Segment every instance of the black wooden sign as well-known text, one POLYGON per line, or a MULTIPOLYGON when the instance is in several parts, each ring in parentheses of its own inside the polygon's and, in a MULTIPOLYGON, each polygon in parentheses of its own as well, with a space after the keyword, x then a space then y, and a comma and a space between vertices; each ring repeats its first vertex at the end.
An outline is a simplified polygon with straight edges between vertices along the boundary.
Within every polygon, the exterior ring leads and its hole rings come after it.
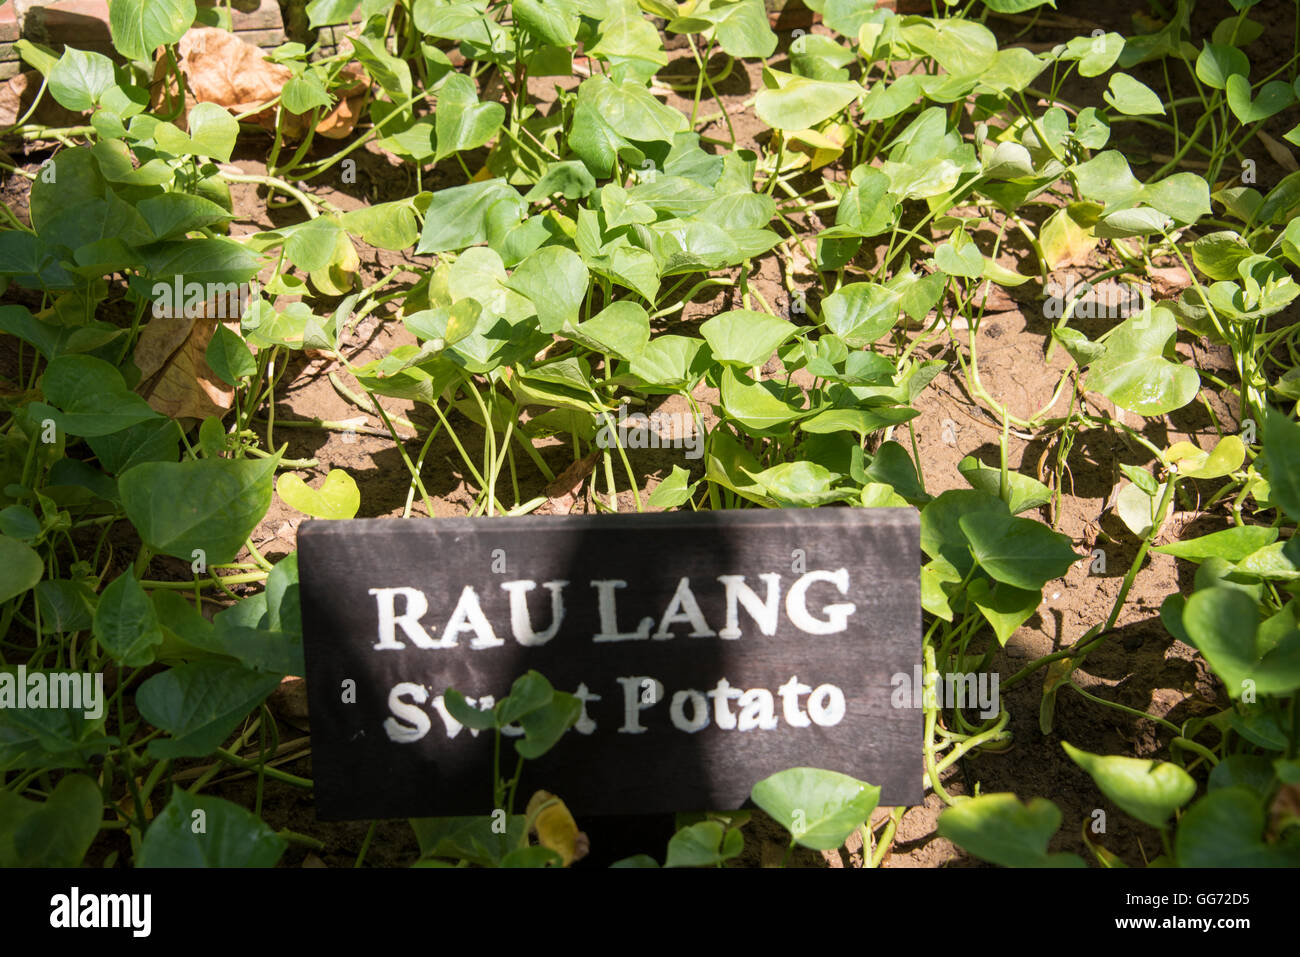
MULTIPOLYGON (((577 815, 738 808, 756 781, 793 766, 838 770, 882 787, 883 805, 919 804, 922 799, 922 712, 891 706, 891 678, 914 674, 921 664, 919 518, 913 509, 821 508, 591 516, 309 522, 299 529, 299 560, 317 812, 325 820, 490 814, 494 732, 474 732, 456 722, 443 704, 450 687, 482 706, 507 694, 514 680, 532 668, 584 702, 582 716, 547 755, 526 763, 519 794, 542 787, 559 795, 577 815)), ((501 773, 514 772, 515 750, 503 734, 501 773)))

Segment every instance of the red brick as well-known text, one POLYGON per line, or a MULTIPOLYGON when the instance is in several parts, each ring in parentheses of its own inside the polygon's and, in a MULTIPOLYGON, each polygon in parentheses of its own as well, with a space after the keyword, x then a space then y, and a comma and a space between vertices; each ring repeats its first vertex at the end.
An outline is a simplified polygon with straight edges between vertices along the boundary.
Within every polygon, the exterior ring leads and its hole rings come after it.
POLYGON ((8 0, 0 4, 0 44, 13 44, 20 36, 13 0, 8 0))
POLYGON ((5 81, 17 73, 20 65, 18 53, 14 46, 14 42, 20 37, 12 2, 7 2, 0 6, 0 81, 5 81))

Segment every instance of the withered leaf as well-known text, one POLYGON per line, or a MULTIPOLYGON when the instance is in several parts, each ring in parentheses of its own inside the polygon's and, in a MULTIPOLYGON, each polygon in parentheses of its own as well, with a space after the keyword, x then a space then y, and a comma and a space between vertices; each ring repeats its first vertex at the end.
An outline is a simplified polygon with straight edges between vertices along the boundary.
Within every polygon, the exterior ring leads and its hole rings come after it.
MULTIPOLYGON (((276 98, 293 74, 286 66, 268 61, 261 49, 224 30, 203 27, 189 30, 177 44, 178 62, 187 84, 186 110, 199 102, 215 103, 238 115, 276 98)), ((343 71, 353 82, 340 92, 336 104, 317 123, 316 134, 332 138, 344 138, 353 130, 369 95, 369 80, 359 64, 352 63, 343 71)), ((152 89, 153 109, 165 109, 168 99, 176 95, 176 86, 165 59, 160 58, 155 67, 152 89)), ((297 139, 306 133, 307 117, 286 112, 281 129, 287 137, 297 139)), ((276 107, 270 107, 248 118, 269 130, 275 128, 276 107)), ((183 119, 176 124, 184 128, 183 119)))
POLYGON ((526 812, 527 816, 533 819, 533 832, 537 834, 539 844, 559 854, 565 868, 586 853, 586 837, 580 832, 572 815, 563 801, 547 791, 538 791, 530 799, 526 812))
MULTIPOLYGON (((155 317, 142 331, 132 358, 143 375, 137 390, 155 411, 173 418, 193 418, 222 417, 233 405, 235 389, 223 383, 206 362, 206 351, 219 321, 216 300, 205 303, 201 315, 194 317, 155 317)), ((232 332, 239 332, 239 322, 225 323, 232 332)))

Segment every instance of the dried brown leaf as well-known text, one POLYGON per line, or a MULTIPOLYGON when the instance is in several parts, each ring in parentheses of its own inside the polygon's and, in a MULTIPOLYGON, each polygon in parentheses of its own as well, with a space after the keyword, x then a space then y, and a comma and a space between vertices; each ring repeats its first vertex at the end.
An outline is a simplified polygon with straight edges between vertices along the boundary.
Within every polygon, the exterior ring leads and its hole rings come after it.
POLYGON ((276 97, 292 74, 287 67, 268 61, 260 49, 223 30, 211 28, 196 28, 187 32, 177 44, 181 68, 185 75, 187 84, 196 102, 213 102, 241 113, 276 97))
POLYGON ((271 711, 281 720, 297 729, 305 732, 309 731, 309 719, 306 687, 304 679, 299 677, 287 676, 268 698, 267 703, 271 711))
MULTIPOLYGON (((275 98, 293 74, 287 67, 268 61, 261 49, 240 39, 237 35, 216 28, 193 28, 178 42, 179 65, 187 84, 186 111, 197 102, 211 102, 225 107, 235 114, 245 113, 275 98)), ((369 80, 359 64, 350 63, 343 73, 354 81, 340 92, 334 107, 319 120, 316 127, 317 134, 340 139, 353 131, 368 98, 369 80)), ((163 58, 156 63, 152 91, 153 108, 165 110, 169 99, 176 95, 176 85, 163 58)), ((284 135, 292 139, 301 138, 307 130, 307 117, 286 112, 281 125, 284 135)), ((276 107, 270 107, 247 118, 270 130, 275 128, 276 107)))
POLYGON ((544 488, 543 494, 550 500, 537 510, 540 514, 566 515, 571 513, 579 498, 583 483, 591 473, 599 457, 600 452, 592 452, 568 466, 556 479, 544 488))
POLYGON ((195 321, 194 317, 173 316, 155 316, 141 331, 132 360, 140 370, 142 380, 146 380, 155 375, 177 351, 188 337, 195 321))
POLYGON ((1153 290, 1157 299, 1170 299, 1177 298, 1182 291, 1192 285, 1192 280, 1186 269, 1180 266, 1151 267, 1148 274, 1152 280, 1153 290))
MULTIPOLYGON (((203 315, 188 319, 157 317, 142 332, 133 359, 144 377, 137 390, 154 410, 174 418, 204 418, 224 415, 233 405, 234 389, 222 381, 207 364, 206 351, 219 320, 206 315, 217 312, 216 301, 205 304, 203 315)), ((232 331, 238 332, 238 322, 226 324, 232 331)))

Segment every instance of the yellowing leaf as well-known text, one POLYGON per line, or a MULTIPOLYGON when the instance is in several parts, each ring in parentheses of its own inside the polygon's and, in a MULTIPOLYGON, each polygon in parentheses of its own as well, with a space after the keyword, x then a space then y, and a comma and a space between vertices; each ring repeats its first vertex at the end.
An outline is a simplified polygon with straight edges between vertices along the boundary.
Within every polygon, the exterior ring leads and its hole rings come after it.
POLYGON ((1241 467, 1245 458, 1245 446, 1237 435, 1224 436, 1212 451, 1207 452, 1189 442, 1183 441, 1174 444, 1166 453, 1166 458, 1169 463, 1176 466, 1180 475, 1193 478, 1210 479, 1227 475, 1241 467))
POLYGON ((276 490, 282 500, 296 510, 320 519, 352 519, 359 509, 360 495, 356 483, 348 473, 340 469, 332 469, 319 489, 313 489, 300 477, 291 473, 283 473, 277 481, 276 490))
POLYGON ((836 160, 843 152, 852 130, 847 124, 837 123, 829 126, 823 131, 808 129, 789 132, 788 137, 790 145, 794 150, 810 155, 810 170, 816 170, 836 160))
POLYGON ((1091 229, 1086 229, 1075 222, 1066 209, 1059 209, 1045 222, 1040 232, 1039 239, 1048 268, 1054 270, 1066 265, 1081 265, 1086 263, 1088 255, 1098 242, 1091 229))
POLYGON ((580 833, 572 815, 560 799, 545 791, 537 791, 528 802, 526 815, 533 820, 533 829, 537 835, 539 844, 559 854, 565 867, 585 854, 585 836, 580 833))

